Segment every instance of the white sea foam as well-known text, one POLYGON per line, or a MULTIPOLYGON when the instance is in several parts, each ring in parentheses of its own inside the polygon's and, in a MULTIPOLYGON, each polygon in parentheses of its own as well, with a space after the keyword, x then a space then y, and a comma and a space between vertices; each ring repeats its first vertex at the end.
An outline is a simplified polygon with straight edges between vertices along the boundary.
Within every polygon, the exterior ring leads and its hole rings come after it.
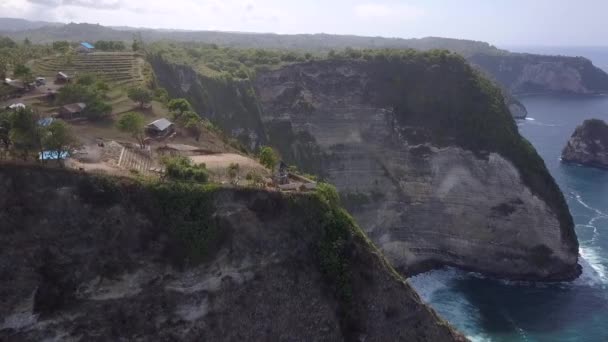
POLYGON ((582 267, 582 274, 574 283, 578 285, 597 286, 604 286, 608 285, 608 271, 605 265, 602 264, 602 258, 595 248, 587 246, 581 246, 579 250, 581 257, 579 261, 582 267))
POLYGON ((527 117, 526 116, 525 120, 530 121, 535 121, 536 119, 535 118, 527 117))
POLYGON ((608 218, 608 213, 606 213, 598 209, 591 206, 585 202, 579 194, 572 192, 573 198, 581 205, 587 209, 594 212, 598 215, 598 218, 608 218))

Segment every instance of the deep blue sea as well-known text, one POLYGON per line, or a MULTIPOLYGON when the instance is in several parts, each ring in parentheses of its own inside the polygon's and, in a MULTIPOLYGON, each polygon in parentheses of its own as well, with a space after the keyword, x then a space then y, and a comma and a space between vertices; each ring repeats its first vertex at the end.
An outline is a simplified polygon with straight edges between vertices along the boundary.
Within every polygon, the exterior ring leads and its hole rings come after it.
POLYGON ((445 318, 474 341, 608 341, 608 172, 579 166, 562 164, 559 159, 561 151, 577 125, 587 118, 598 118, 608 121, 608 95, 588 98, 531 97, 520 99, 529 111, 529 118, 518 122, 520 133, 534 145, 565 195, 576 224, 583 274, 578 280, 570 283, 547 284, 517 283, 488 279, 481 276, 451 269, 435 271, 415 277, 410 280, 423 298, 445 318))

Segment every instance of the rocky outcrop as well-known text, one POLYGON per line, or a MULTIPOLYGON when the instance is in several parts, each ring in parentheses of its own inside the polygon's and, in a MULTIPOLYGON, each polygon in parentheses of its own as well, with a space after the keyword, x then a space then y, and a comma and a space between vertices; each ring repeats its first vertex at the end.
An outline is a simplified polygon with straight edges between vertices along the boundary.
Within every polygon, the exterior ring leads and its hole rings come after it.
POLYGON ((508 54, 477 54, 467 58, 470 62, 488 74, 515 95, 534 94, 560 93, 582 95, 594 94, 608 92, 608 74, 593 65, 588 59, 581 57, 549 56, 507 53, 508 54))
POLYGON ((597 119, 585 120, 581 126, 577 127, 564 149, 562 153, 562 161, 571 163, 575 163, 597 168, 608 169, 608 124, 601 120, 597 119))
POLYGON ((317 341, 364 340, 371 341, 450 341, 463 339, 421 302, 412 288, 397 275, 354 226, 340 228, 340 220, 331 218, 333 208, 316 196, 286 196, 262 191, 162 185, 156 190, 131 181, 100 178, 59 170, 0 167, 0 241, 3 247, 0 251, 0 340, 14 341, 55 340, 102 340, 259 341, 264 340, 317 341), (333 279, 333 272, 342 276, 333 279))
MULTIPOLYGON (((298 64, 257 75, 256 86, 267 127, 273 127, 278 122, 289 122, 288 129, 284 123, 282 131, 293 130, 295 136, 305 131, 322 151, 323 175, 337 186, 354 216, 372 239, 402 273, 411 274, 442 265, 450 265, 513 279, 559 280, 576 278, 580 271, 577 263, 578 247, 571 218, 561 193, 533 148, 520 137, 498 90, 487 84, 478 88, 477 79, 472 85, 462 81, 473 76, 473 71, 457 58, 446 57, 442 63, 430 61, 421 70, 414 64, 380 61, 329 61, 298 64), (475 107, 458 100, 474 98, 475 107), (300 102, 308 103, 304 111, 300 102)), ((292 144, 270 139, 285 155, 291 155, 292 144)))

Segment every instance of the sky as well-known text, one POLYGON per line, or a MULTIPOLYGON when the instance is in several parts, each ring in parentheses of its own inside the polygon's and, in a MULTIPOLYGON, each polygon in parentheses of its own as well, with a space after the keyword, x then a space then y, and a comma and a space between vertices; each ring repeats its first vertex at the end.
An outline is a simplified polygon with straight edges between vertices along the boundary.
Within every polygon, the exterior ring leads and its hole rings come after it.
POLYGON ((520 45, 569 46, 607 46, 608 26, 605 18, 608 13, 608 0, 326 0, 130 0, 0 0, 0 17, 12 17, 46 21, 98 23, 103 25, 182 29, 256 32, 297 33, 323 33, 410 38, 433 36, 480 40, 501 46, 520 45))

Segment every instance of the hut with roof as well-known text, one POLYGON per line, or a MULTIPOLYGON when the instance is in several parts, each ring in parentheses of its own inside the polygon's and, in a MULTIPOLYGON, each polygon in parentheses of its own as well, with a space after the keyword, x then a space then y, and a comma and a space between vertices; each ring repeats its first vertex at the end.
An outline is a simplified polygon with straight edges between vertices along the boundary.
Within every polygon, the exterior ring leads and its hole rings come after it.
POLYGON ((149 136, 154 137, 165 137, 169 135, 174 132, 174 124, 166 118, 162 118, 154 121, 150 123, 146 126, 146 132, 149 136))

